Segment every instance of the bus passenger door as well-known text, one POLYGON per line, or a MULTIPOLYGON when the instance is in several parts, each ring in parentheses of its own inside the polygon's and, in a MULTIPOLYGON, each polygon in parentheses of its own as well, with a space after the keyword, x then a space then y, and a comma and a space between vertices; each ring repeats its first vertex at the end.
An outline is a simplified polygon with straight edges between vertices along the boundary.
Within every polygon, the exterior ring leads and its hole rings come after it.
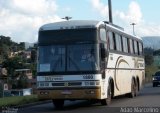
POLYGON ((101 65, 102 80, 103 79, 105 79, 106 73, 105 75, 105 70, 107 66, 106 67, 107 63, 107 59, 106 61, 107 53, 107 47, 106 49, 105 44, 101 44, 100 47, 100 51, 101 55, 100 53, 101 60, 100 64, 101 62, 100 66, 101 65))
POLYGON ((105 75, 106 77, 105 70, 107 66, 107 60, 108 56, 107 58, 108 54, 108 39, 106 30, 105 26, 101 26, 99 30, 100 44, 100 62, 102 77, 102 79, 104 79, 106 78, 105 75))
POLYGON ((105 46, 105 44, 100 44, 100 69, 102 76, 102 85, 101 89, 102 93, 101 91, 102 95, 102 98, 106 98, 107 94, 107 89, 108 83, 106 73, 106 68, 107 66, 106 53, 107 55, 106 51, 107 53, 105 46))
POLYGON ((106 98, 107 94, 107 89, 108 83, 106 75, 107 60, 108 58, 108 43, 107 34, 106 30, 104 26, 103 26, 99 29, 100 43, 99 47, 99 51, 100 55, 99 53, 100 59, 100 68, 102 76, 102 88, 101 86, 102 90, 101 88, 102 92, 102 96, 103 94, 102 98, 106 98))

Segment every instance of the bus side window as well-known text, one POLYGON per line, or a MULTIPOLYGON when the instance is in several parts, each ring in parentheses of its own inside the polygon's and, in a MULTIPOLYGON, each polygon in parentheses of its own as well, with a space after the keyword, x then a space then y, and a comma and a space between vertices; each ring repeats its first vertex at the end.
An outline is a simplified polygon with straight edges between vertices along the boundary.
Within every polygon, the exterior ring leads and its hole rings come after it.
POLYGON ((133 50, 134 55, 135 53, 135 49, 134 44, 134 40, 132 40, 133 50))
POLYGON ((113 43, 114 47, 113 45, 114 48, 112 49, 117 50, 116 40, 115 37, 116 39, 115 34, 113 31, 112 35, 113 33, 113 43))
POLYGON ((130 46, 130 50, 131 54, 135 53, 133 51, 133 46, 132 39, 129 39, 130 46))
POLYGON ((121 35, 120 37, 121 44, 122 50, 122 52, 124 52, 123 41, 123 39, 121 35))
POLYGON ((127 39, 128 51, 128 53, 131 53, 131 48, 130 45, 131 47, 130 43, 130 39, 128 37, 127 39))
POLYGON ((139 42, 139 51, 140 55, 143 55, 143 52, 142 43, 139 42))
POLYGON ((128 47, 127 42, 127 38, 123 36, 122 38, 123 42, 123 48, 125 53, 128 53, 128 47))
POLYGON ((116 45, 118 51, 122 51, 121 39, 120 35, 116 34, 115 33, 116 45))
POLYGON ((109 40, 110 49, 113 50, 114 49, 114 45, 113 36, 112 32, 108 32, 109 40))
POLYGON ((135 54, 138 55, 138 47, 137 49, 138 45, 137 47, 137 41, 134 41, 134 44, 135 54))
POLYGON ((103 41, 107 42, 106 31, 104 28, 100 28, 100 37, 101 41, 103 41))
POLYGON ((141 43, 142 49, 142 55, 144 55, 143 43, 141 43))
POLYGON ((140 55, 139 44, 138 40, 137 42, 137 47, 138 55, 140 55))

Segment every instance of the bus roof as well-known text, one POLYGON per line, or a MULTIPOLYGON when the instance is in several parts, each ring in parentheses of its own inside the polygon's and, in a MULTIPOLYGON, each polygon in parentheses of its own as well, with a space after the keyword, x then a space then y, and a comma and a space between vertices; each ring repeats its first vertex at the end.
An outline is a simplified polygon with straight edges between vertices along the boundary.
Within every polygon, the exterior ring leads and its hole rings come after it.
POLYGON ((142 40, 141 38, 131 34, 127 33, 123 30, 124 29, 116 25, 112 24, 111 24, 108 22, 99 21, 93 20, 70 20, 68 21, 64 21, 52 23, 46 24, 41 27, 40 27, 39 31, 52 30, 56 30, 71 29, 86 28, 96 28, 100 26, 98 25, 106 25, 106 27, 118 32, 119 32, 128 36, 130 36, 140 40, 142 40))
POLYGON ((116 27, 115 26, 115 25, 110 24, 106 24, 107 28, 109 28, 117 32, 121 32, 119 33, 126 35, 124 36, 129 36, 137 39, 142 41, 142 38, 135 35, 130 34, 126 32, 123 30, 122 31, 123 28, 118 27, 120 26, 116 27))
POLYGON ((40 31, 47 30, 54 30, 65 29, 69 29, 84 28, 94 28, 98 27, 99 24, 104 24, 104 23, 100 21, 90 20, 71 20, 69 21, 64 21, 52 23, 47 24, 43 25, 40 29, 40 31))

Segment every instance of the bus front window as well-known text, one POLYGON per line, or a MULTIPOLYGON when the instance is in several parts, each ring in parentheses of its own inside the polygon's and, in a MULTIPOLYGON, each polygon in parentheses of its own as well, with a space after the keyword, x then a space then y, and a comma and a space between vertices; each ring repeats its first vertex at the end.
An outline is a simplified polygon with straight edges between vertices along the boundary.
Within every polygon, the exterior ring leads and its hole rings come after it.
POLYGON ((60 72, 65 71, 65 47, 63 46, 41 46, 39 49, 39 72, 60 72))
POLYGON ((83 44, 81 45, 74 45, 68 46, 68 52, 67 61, 68 59, 67 63, 68 61, 67 65, 68 71, 90 71, 99 70, 98 60, 96 47, 95 44, 83 44))
POLYGON ((99 47, 95 44, 73 44, 75 45, 57 46, 41 46, 39 49, 39 64, 38 68, 39 72, 58 72, 75 71, 94 71, 99 70, 99 64, 98 51, 97 47, 99 47))

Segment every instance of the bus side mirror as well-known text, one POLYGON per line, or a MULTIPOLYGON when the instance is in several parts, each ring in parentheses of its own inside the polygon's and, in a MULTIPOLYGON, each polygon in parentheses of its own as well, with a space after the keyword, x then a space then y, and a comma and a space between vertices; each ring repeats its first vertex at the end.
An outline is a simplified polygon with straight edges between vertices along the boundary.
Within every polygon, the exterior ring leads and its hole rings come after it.
POLYGON ((106 58, 106 52, 105 48, 101 48, 101 58, 104 59, 106 58))
POLYGON ((104 59, 107 57, 107 50, 104 46, 104 44, 101 44, 100 47, 101 58, 104 59))

